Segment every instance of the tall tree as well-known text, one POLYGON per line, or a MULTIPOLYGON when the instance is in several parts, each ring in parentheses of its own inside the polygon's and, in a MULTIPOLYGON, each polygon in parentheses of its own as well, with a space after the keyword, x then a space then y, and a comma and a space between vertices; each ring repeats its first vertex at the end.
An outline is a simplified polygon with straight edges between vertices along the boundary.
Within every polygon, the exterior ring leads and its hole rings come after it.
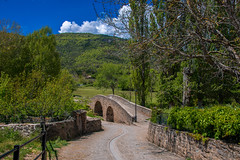
POLYGON ((222 71, 230 73, 238 77, 240 74, 240 61, 239 57, 240 45, 240 4, 240 0, 225 0, 221 1, 217 0, 186 0, 178 1, 172 0, 164 2, 164 7, 158 7, 164 1, 154 0, 154 12, 156 17, 159 15, 165 15, 163 20, 159 22, 157 18, 158 26, 157 33, 150 42, 159 49, 159 54, 170 53, 175 56, 176 59, 189 59, 196 58, 205 60, 209 64, 222 71))
POLYGON ((130 59, 133 66, 134 72, 134 86, 138 93, 139 99, 141 105, 145 106, 147 94, 148 94, 148 90, 150 86, 149 79, 150 70, 149 55, 148 46, 147 45, 143 43, 145 39, 149 37, 149 30, 147 14, 147 0, 130 0, 131 14, 129 21, 129 28, 131 37, 130 44, 130 59))

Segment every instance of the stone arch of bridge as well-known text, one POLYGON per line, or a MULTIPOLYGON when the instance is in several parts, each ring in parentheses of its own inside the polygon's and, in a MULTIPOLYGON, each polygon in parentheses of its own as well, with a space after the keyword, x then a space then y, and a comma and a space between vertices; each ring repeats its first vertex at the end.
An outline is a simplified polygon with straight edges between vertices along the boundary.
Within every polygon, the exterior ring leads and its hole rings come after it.
POLYGON ((116 101, 111 97, 101 95, 97 95, 92 98, 90 103, 89 104, 89 105, 96 115, 102 116, 104 120, 119 123, 133 124, 133 115, 123 107, 116 101))
POLYGON ((98 101, 95 103, 94 112, 95 113, 99 116, 103 116, 103 108, 101 102, 98 101))
POLYGON ((111 106, 110 105, 107 109, 106 114, 106 120, 110 122, 114 122, 114 114, 113 110, 111 106))

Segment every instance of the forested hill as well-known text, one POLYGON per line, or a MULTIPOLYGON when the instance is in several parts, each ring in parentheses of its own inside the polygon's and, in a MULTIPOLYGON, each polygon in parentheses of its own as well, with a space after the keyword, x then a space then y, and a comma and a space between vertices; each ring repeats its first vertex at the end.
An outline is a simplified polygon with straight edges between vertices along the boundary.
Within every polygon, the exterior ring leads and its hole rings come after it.
POLYGON ((56 35, 57 46, 57 50, 61 56, 61 62, 62 66, 68 69, 73 72, 77 72, 79 74, 95 74, 98 67, 105 62, 107 63, 122 64, 127 63, 127 53, 118 47, 123 45, 122 44, 126 42, 125 40, 115 37, 108 36, 104 35, 97 35, 86 33, 65 33, 56 35))

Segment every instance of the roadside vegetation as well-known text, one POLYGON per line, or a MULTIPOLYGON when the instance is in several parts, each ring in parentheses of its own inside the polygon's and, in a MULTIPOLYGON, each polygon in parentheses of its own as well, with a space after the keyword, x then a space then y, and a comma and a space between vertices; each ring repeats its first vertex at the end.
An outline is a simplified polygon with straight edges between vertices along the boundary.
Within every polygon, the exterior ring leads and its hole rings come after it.
POLYGON ((75 83, 73 78, 67 69, 61 69, 59 53, 56 50, 56 43, 55 36, 51 34, 51 28, 46 27, 27 36, 22 36, 19 34, 10 32, 0 31, 0 37, 1 41, 0 46, 0 108, 0 121, 2 122, 9 123, 20 122, 29 116, 44 118, 49 117, 53 119, 60 120, 67 118, 73 110, 83 108, 85 104, 74 103, 72 93, 75 88, 75 83))
MULTIPOLYGON (((0 155, 14 148, 14 145, 21 145, 33 138, 37 136, 40 132, 40 130, 32 134, 28 137, 23 136, 17 131, 13 131, 12 129, 6 128, 0 130, 0 155)), ((20 159, 24 159, 24 157, 29 157, 29 159, 31 159, 35 158, 34 156, 39 154, 42 151, 41 142, 40 140, 35 140, 35 141, 30 143, 21 149, 20 150, 20 159)), ((56 140, 50 141, 50 142, 54 149, 55 150, 57 151, 57 148, 60 148, 68 144, 68 142, 64 140, 60 140, 58 137, 56 140)), ((51 157, 55 157, 55 154, 50 145, 48 141, 47 143, 47 147, 51 153, 51 157)), ((12 159, 12 155, 10 155, 5 159, 10 160, 12 159)), ((49 151, 47 154, 49 155, 49 151)))

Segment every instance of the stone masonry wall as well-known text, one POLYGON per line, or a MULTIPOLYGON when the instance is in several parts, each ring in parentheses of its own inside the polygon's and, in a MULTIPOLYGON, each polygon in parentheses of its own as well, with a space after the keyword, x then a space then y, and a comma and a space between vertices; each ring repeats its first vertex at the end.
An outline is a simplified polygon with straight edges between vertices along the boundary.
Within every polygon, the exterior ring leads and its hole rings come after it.
MULTIPOLYGON (((101 120, 97 118, 93 118, 87 119, 86 115, 86 111, 80 110, 73 112, 73 117, 71 120, 67 120, 63 121, 46 123, 47 139, 54 139, 58 137, 65 140, 70 140, 82 135, 85 133, 87 133, 101 130, 101 120)), ((24 136, 28 136, 32 133, 37 130, 41 131, 40 124, 9 124, 7 125, 0 125, 0 129, 2 129, 8 127, 14 129, 12 130, 17 130, 21 132, 24 136)))
POLYGON ((101 124, 101 120, 98 118, 93 118, 89 117, 87 118, 86 127, 86 133, 89 133, 98 131, 102 130, 101 124))
MULTIPOLYGON (((110 97, 115 100, 120 101, 120 102, 129 106, 133 108, 135 108, 135 103, 129 101, 119 96, 115 95, 111 95, 107 96, 110 97)), ((145 115, 149 117, 151 117, 151 113, 152 113, 151 109, 144 107, 140 105, 136 105, 137 107, 138 112, 140 112, 145 115)))
POLYGON ((213 139, 210 139, 204 143, 202 140, 198 141, 193 138, 188 132, 178 131, 173 129, 169 129, 168 127, 156 124, 150 122, 148 130, 148 140, 153 143, 172 152, 178 153, 177 154, 187 158, 191 158, 193 160, 235 160, 240 159, 240 145, 223 143, 225 142, 222 141, 213 139))
POLYGON ((7 125, 0 125, 0 129, 3 129, 7 127, 12 129, 16 131, 16 130, 23 134, 24 136, 28 136, 32 133, 38 129, 40 130, 40 124, 9 124, 7 125))
POLYGON ((90 102, 89 105, 94 112, 95 112, 95 107, 97 102, 99 102, 101 105, 102 110, 103 114, 103 119, 107 121, 108 119, 107 109, 110 107, 113 109, 113 118, 114 116, 113 122, 120 123, 122 123, 129 124, 129 125, 133 123, 133 115, 123 108, 117 102, 110 98, 102 95, 98 95, 94 97, 93 97, 90 102))
POLYGON ((46 124, 47 136, 47 140, 57 139, 55 138, 59 137, 65 140, 70 140, 74 138, 82 135, 82 131, 79 132, 79 131, 76 124, 74 120, 66 120, 64 121, 49 123, 46 124))

